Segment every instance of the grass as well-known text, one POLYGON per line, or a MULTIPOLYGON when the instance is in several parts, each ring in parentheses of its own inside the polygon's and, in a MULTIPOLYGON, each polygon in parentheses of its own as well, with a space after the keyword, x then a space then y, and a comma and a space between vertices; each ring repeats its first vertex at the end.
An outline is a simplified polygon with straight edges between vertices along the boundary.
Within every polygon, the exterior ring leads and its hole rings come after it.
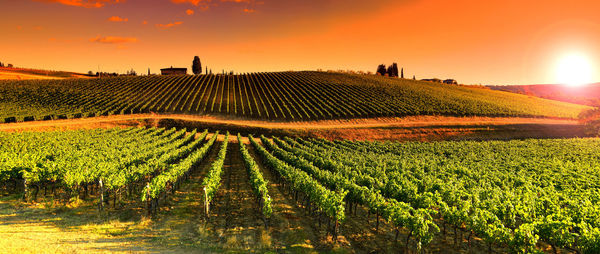
POLYGON ((115 213, 109 213, 105 215, 100 215, 91 202, 75 202, 66 206, 51 199, 33 204, 22 204, 18 194, 0 198, 0 240, 0 244, 4 250, 13 253, 45 253, 112 252, 143 252, 156 250, 161 251, 160 247, 149 244, 155 236, 149 232, 147 226, 149 222, 130 210, 125 210, 115 213))
POLYGON ((6 71, 0 71, 0 80, 19 80, 40 79, 53 79, 51 80, 58 79, 63 79, 65 78, 51 76, 41 75, 29 74, 16 72, 6 71))
MULTIPOLYGON (((51 197, 32 203, 22 203, 19 193, 0 197, 0 245, 4 253, 119 253, 123 252, 150 253, 243 253, 251 252, 268 253, 312 253, 323 252, 315 250, 304 230, 284 230, 283 234, 274 238, 272 233, 257 225, 225 227, 219 219, 206 223, 201 212, 202 206, 200 189, 200 181, 193 180, 167 202, 162 204, 158 214, 151 219, 146 217, 146 211, 138 204, 131 201, 116 209, 110 208, 101 214, 96 208, 95 199, 86 200, 72 199, 68 205, 51 197)), ((348 250, 323 249, 323 251, 347 253, 348 250)))

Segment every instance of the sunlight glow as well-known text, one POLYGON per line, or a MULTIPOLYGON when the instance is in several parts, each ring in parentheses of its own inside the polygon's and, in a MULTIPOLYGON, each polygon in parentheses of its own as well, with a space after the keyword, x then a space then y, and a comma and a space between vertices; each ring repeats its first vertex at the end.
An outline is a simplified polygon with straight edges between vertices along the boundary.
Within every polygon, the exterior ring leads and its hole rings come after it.
POLYGON ((591 62, 585 55, 578 53, 570 53, 572 54, 565 55, 558 60, 555 71, 556 78, 555 81, 560 84, 571 86, 581 86, 587 84, 593 83, 593 67, 591 62))

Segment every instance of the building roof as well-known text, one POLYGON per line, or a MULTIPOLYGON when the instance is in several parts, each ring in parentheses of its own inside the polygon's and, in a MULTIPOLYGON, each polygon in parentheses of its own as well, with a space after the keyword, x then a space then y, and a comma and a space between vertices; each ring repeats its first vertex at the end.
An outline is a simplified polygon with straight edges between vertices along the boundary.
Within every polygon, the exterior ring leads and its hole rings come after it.
POLYGON ((187 71, 187 68, 177 68, 169 67, 171 68, 166 68, 160 69, 161 71, 170 70, 176 70, 180 71, 184 70, 187 71))

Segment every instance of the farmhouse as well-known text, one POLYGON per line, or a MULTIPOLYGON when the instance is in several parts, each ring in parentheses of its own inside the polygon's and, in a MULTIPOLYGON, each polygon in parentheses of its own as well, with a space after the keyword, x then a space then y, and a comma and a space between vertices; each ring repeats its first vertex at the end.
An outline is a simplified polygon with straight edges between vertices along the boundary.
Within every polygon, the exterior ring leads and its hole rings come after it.
POLYGON ((187 73, 187 68, 177 68, 169 67, 171 68, 167 68, 161 69, 161 75, 186 75, 187 73))
POLYGON ((435 78, 431 79, 423 79, 420 81, 425 81, 432 82, 441 83, 443 82, 439 79, 435 78))
POLYGON ((443 83, 448 84, 458 84, 456 80, 452 79, 447 79, 443 81, 443 83))

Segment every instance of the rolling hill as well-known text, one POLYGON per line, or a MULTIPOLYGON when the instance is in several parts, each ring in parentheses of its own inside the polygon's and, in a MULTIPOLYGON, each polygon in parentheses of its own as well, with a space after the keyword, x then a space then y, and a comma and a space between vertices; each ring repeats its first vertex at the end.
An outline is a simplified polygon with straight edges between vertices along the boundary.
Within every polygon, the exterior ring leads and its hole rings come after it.
POLYGON ((158 76, 124 77, 93 79, 39 80, 31 81, 0 81, 0 119, 5 122, 75 118, 103 115, 140 113, 171 113, 195 115, 214 115, 252 119, 284 121, 295 121, 363 118, 389 116, 397 117, 419 115, 530 117, 575 118, 578 114, 590 107, 506 92, 487 89, 366 75, 314 72, 279 72, 275 73, 257 73, 237 75, 158 76))
POLYGON ((548 84, 534 85, 520 85, 498 86, 489 86, 490 89, 517 93, 555 100, 591 106, 600 106, 600 83, 597 83, 579 87, 572 87, 561 85, 548 84))
POLYGON ((39 79, 45 80, 49 79, 53 80, 57 79, 74 78, 90 78, 85 74, 72 72, 62 71, 53 71, 33 69, 21 68, 16 68, 0 67, 0 80, 41 80, 39 79))

